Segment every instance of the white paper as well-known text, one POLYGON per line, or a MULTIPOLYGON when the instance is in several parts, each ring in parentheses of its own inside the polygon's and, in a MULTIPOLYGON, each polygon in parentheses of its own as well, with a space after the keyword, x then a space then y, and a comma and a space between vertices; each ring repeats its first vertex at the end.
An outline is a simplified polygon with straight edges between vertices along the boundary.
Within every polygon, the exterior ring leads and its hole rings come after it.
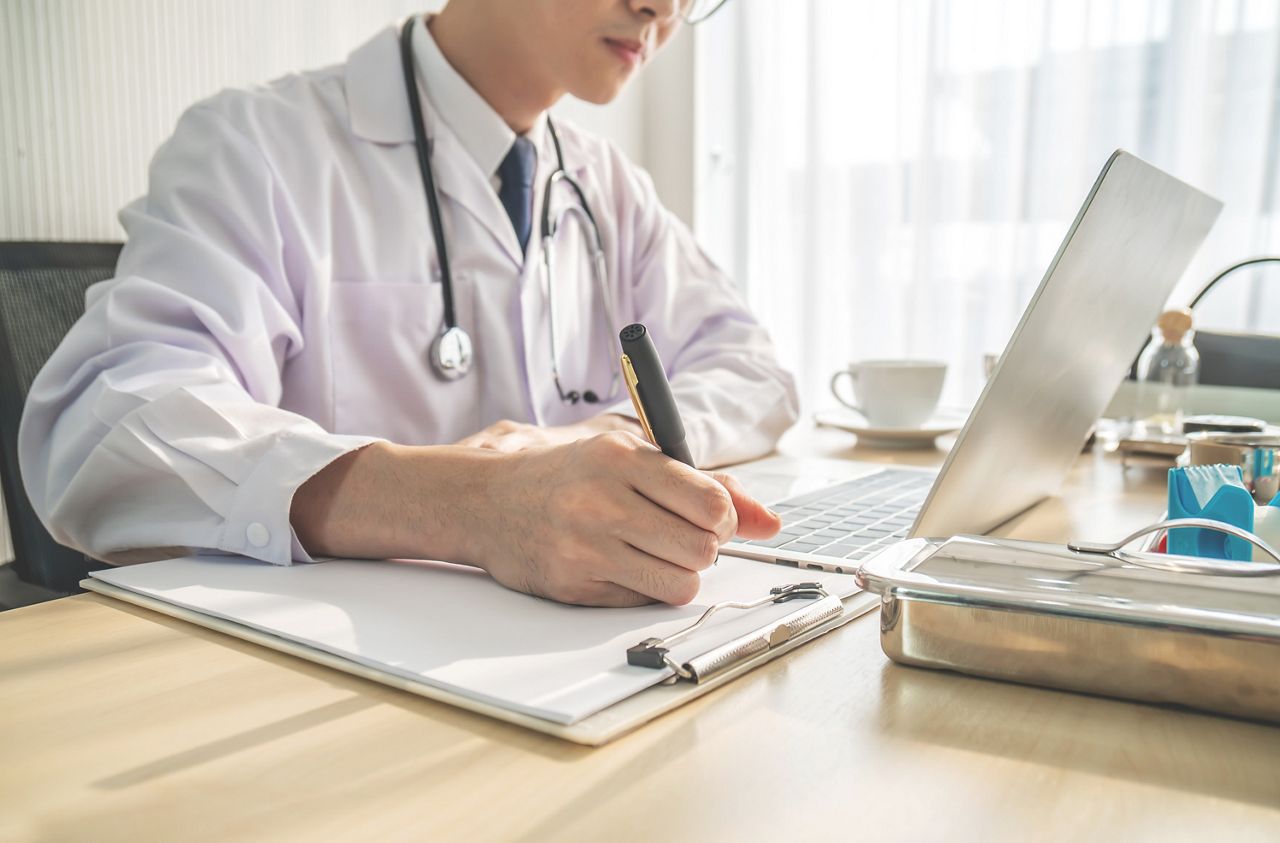
MULTIPOLYGON (((691 623, 711 604, 728 600, 749 601, 764 596, 772 586, 816 580, 842 598, 859 590, 851 577, 726 557, 702 576, 702 589, 693 603, 685 607, 653 606, 630 609, 604 609, 569 606, 509 591, 476 569, 435 562, 333 560, 310 565, 276 566, 238 557, 210 556, 169 560, 96 572, 90 575, 128 590, 259 630, 416 681, 566 725, 571 724, 664 679, 670 672, 628 666, 625 651, 645 638, 669 634, 691 623)), ((671 649, 680 662, 799 609, 803 603, 793 601, 749 611, 723 611, 686 643, 671 649)))

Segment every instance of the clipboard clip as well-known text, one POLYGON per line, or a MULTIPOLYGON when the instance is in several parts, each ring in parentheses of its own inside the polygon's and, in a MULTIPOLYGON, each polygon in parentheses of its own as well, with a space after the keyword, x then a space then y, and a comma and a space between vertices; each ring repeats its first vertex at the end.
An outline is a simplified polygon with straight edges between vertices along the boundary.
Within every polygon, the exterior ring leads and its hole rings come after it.
POLYGON ((669 668, 675 672, 673 679, 687 679, 696 683, 729 669, 754 656, 775 647, 841 616, 844 611, 843 603, 817 582, 804 582, 770 588, 769 595, 750 602, 727 601, 711 605, 693 624, 663 638, 648 638, 627 650, 628 665, 656 669, 669 668), (750 610, 769 604, 784 603, 794 600, 811 600, 816 601, 762 627, 681 664, 670 657, 670 648, 702 627, 716 613, 727 609, 750 610))

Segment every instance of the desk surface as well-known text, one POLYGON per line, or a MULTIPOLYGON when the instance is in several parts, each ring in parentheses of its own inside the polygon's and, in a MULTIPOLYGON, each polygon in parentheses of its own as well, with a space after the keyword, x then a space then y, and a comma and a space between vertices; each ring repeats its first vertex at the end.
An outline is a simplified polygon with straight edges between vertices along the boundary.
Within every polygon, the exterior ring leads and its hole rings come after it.
MULTIPOLYGON (((872 836, 881 839, 1280 839, 1280 728, 1191 713, 900 667, 882 655, 875 615, 861 619, 603 748, 591 750, 476 716, 98 596, 85 595, 0 614, 0 839, 150 839, 303 838, 526 839, 763 839, 775 836, 872 836)), ((1071 536, 1109 536, 1146 521, 1161 510, 1162 473, 1086 454, 1074 468, 1061 499, 1049 501, 1005 527, 1006 535, 1061 540, 1071 536)), ((841 431, 810 431, 785 439, 783 453, 930 464, 942 454, 854 451, 841 431)))

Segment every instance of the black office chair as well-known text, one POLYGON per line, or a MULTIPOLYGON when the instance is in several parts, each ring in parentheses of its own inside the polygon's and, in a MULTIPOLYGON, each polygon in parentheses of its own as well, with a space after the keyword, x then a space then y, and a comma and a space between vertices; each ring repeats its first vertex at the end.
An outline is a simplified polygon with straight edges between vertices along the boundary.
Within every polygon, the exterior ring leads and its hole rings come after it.
POLYGON ((63 593, 74 593, 87 572, 105 566, 55 542, 38 519, 30 503, 21 480, 17 456, 18 429, 25 400, 32 380, 74 322, 83 314, 85 289, 95 282, 113 277, 121 243, 0 242, 0 478, 15 555, 14 569, 21 580, 63 593))

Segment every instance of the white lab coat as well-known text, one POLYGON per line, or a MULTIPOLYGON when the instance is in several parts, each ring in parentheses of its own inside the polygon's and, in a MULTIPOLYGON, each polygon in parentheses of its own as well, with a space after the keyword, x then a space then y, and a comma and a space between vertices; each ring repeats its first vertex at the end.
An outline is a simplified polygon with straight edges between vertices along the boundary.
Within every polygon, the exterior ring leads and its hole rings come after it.
MULTIPOLYGON (((189 109, 152 161, 148 195, 120 213, 129 237, 113 279, 89 289, 86 311, 32 385, 20 433, 21 469, 33 505, 57 540, 113 562, 173 554, 180 548, 227 551, 281 564, 308 557, 289 527, 289 506, 296 488, 335 457, 380 437, 409 445, 450 443, 503 418, 558 426, 604 411, 631 413, 624 388, 610 405, 565 404, 552 381, 536 222, 527 257, 520 255, 515 233, 488 178, 424 100, 455 288, 457 318, 476 343, 475 368, 467 378, 446 384, 434 375, 425 355, 444 318, 435 252, 415 152, 395 29, 388 28, 354 52, 346 64, 285 78, 260 89, 226 91, 189 109)), ((700 251, 686 227, 660 205, 649 179, 607 143, 558 120, 566 165, 583 186, 601 228, 620 322, 644 321, 656 338, 699 465, 721 464, 766 453, 798 413, 793 381, 777 364, 770 342, 720 271, 700 251)), ((606 325, 576 228, 557 240, 555 276, 561 372, 566 388, 607 392, 619 325, 606 325)), ((543 144, 535 193, 552 165, 550 144, 543 144)))

